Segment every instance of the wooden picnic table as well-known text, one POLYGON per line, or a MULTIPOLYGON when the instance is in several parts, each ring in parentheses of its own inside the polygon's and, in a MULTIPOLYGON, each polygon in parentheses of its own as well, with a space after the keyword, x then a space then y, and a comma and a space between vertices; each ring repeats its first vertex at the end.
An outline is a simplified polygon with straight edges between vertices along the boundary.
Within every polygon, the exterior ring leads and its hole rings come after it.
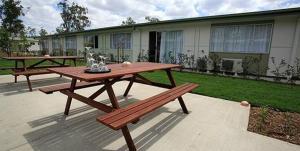
POLYGON ((31 83, 29 77, 30 76, 34 75, 47 74, 51 73, 50 71, 45 68, 61 67, 65 67, 69 65, 66 65, 66 60, 70 60, 73 61, 73 62, 76 67, 76 60, 79 59, 83 59, 83 57, 73 56, 41 56, 25 57, 21 56, 19 57, 0 57, 3 59, 10 60, 15 62, 15 66, 13 67, 8 67, 13 71, 12 75, 13 74, 15 78, 15 83, 17 83, 17 78, 19 75, 23 75, 26 76, 27 81, 28 85, 30 91, 32 91, 31 83), (29 66, 26 66, 26 61, 29 60, 41 60, 29 66), (45 62, 48 61, 52 63, 52 65, 40 65, 44 62, 45 62), (20 67, 18 67, 18 64, 19 62, 23 65, 20 67), (62 63, 57 61, 58 60, 63 60, 63 62, 62 63))
POLYGON ((52 72, 72 78, 71 83, 51 86, 39 89, 43 92, 47 94, 59 91, 68 96, 64 114, 68 116, 72 98, 73 98, 107 113, 105 116, 97 118, 98 121, 115 130, 121 129, 129 149, 132 151, 136 150, 135 146, 128 129, 127 124, 130 123, 135 123, 139 121, 140 117, 158 108, 171 101, 173 101, 177 98, 184 113, 188 114, 188 111, 181 96, 186 93, 199 86, 195 84, 186 84, 176 87, 175 81, 171 73, 171 68, 180 68, 180 65, 170 64, 165 64, 144 62, 142 63, 132 63, 131 65, 115 64, 107 65, 111 69, 110 73, 93 74, 85 73, 84 71, 87 67, 71 67, 55 68, 47 69, 52 72), (138 101, 124 108, 120 108, 117 98, 112 87, 113 84, 121 80, 126 80, 130 81, 123 95, 125 97, 127 96, 134 82, 142 83, 160 87, 169 88, 170 90, 142 101, 138 101), (156 70, 164 70, 169 78, 170 84, 165 84, 153 82, 139 74, 143 72, 155 71, 156 70), (91 95, 87 97, 74 92, 77 89, 98 85, 102 84, 104 85, 91 95), (107 105, 96 101, 94 99, 104 92, 106 91, 112 106, 107 105), (83 82, 76 82, 79 80, 83 82))

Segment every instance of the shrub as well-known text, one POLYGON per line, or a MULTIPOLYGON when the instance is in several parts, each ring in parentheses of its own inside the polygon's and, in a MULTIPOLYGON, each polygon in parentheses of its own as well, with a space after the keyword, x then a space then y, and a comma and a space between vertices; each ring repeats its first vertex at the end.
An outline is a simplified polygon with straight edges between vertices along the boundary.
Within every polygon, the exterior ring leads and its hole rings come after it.
POLYGON ((273 67, 274 65, 274 69, 270 72, 273 73, 275 76, 274 81, 280 81, 281 79, 281 77, 285 76, 285 73, 283 72, 281 72, 281 68, 285 67, 287 64, 284 58, 281 59, 279 63, 276 63, 275 58, 276 57, 271 57, 271 60, 273 67))
POLYGON ((244 76, 249 74, 250 73, 249 69, 250 67, 253 63, 253 57, 249 56, 248 56, 244 57, 244 59, 242 61, 243 74, 244 76))
POLYGON ((207 69, 207 65, 208 59, 206 55, 202 57, 198 57, 196 63, 196 67, 197 71, 206 71, 207 69))
POLYGON ((211 62, 213 66, 213 71, 217 72, 218 70, 219 72, 220 65, 219 65, 221 60, 219 56, 217 54, 213 53, 209 55, 209 57, 212 62, 211 62))
POLYGON ((149 58, 148 59, 148 55, 144 54, 145 50, 143 48, 139 53, 138 57, 137 62, 148 62, 149 58))
POLYGON ((182 68, 185 68, 185 64, 187 64, 187 60, 188 58, 187 54, 179 53, 178 56, 178 64, 182 66, 182 68))

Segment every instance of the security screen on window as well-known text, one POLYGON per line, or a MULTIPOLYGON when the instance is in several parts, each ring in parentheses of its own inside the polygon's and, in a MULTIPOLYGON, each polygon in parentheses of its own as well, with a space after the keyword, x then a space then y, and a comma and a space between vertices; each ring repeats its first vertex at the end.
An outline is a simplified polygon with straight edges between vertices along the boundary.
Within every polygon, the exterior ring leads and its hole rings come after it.
POLYGON ((211 29, 210 51, 213 52, 223 52, 244 53, 268 53, 269 51, 271 40, 272 30, 273 24, 271 23, 264 23, 262 24, 253 24, 231 25, 213 25, 211 29))

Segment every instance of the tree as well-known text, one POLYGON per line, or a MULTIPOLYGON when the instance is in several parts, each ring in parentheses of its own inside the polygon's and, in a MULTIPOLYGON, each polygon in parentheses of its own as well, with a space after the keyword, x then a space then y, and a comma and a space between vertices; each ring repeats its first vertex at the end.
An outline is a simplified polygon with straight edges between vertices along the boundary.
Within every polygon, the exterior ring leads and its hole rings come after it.
POLYGON ((137 23, 130 17, 126 17, 128 18, 124 21, 123 20, 121 25, 123 26, 126 25, 133 25, 137 23))
POLYGON ((12 34, 17 34, 25 28, 21 19, 19 19, 20 16, 24 16, 23 10, 22 12, 23 7, 20 3, 22 2, 18 0, 2 0, 2 4, 0 7, 2 23, 2 26, 6 31, 10 33, 10 37, 11 36, 14 36, 12 34))
POLYGON ((147 16, 146 15, 145 19, 147 22, 154 23, 159 21, 159 19, 155 17, 147 16))
POLYGON ((0 17, 2 22, 1 37, 2 44, 4 44, 5 45, 1 46, 4 51, 10 56, 12 42, 14 41, 14 37, 24 29, 24 26, 22 20, 18 18, 25 15, 24 14, 22 10, 23 8, 22 4, 21 6, 21 1, 17 0, 2 0, 2 4, 0 6, 0 17))
POLYGON ((29 32, 32 32, 32 28, 28 27, 30 28, 28 28, 25 30, 21 31, 19 35, 20 41, 18 43, 19 50, 23 51, 24 52, 28 52, 29 50, 28 51, 29 47, 32 47, 30 46, 34 45, 34 43, 28 40, 27 37, 29 34, 29 32))
POLYGON ((8 55, 9 55, 9 50, 10 42, 11 42, 9 38, 9 32, 4 29, 5 28, 0 27, 0 50, 3 51, 8 55))
POLYGON ((28 37, 36 37, 37 36, 36 29, 35 28, 27 27, 26 31, 28 31, 26 33, 28 37))
POLYGON ((84 7, 80 6, 76 3, 74 3, 74 2, 70 5, 67 0, 63 0, 57 4, 59 8, 60 8, 62 12, 60 13, 62 18, 63 22, 59 27, 57 27, 56 31, 59 33, 69 32, 80 31, 84 30, 85 28, 90 26, 91 22, 90 23, 88 16, 87 18, 88 9, 84 7))
POLYGON ((48 33, 45 29, 42 28, 44 27, 42 27, 39 32, 39 36, 42 37, 46 36, 48 33))
POLYGON ((45 38, 46 40, 46 35, 49 33, 42 27, 39 32, 39 37, 40 35, 39 40, 39 42, 41 50, 41 52, 44 56, 47 52, 47 50, 43 49, 46 47, 45 44, 46 46, 45 42, 46 44, 45 38))

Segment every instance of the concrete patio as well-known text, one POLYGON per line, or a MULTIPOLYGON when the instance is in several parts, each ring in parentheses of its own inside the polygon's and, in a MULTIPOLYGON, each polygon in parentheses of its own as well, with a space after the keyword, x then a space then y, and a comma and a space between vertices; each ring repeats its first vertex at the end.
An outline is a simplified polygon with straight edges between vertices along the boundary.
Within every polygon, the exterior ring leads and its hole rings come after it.
MULTIPOLYGON (((114 150, 127 150, 127 146, 123 137, 121 131, 114 131, 96 121, 96 117, 105 114, 82 103, 75 100, 72 102, 70 115, 66 117, 63 114, 64 108, 66 101, 66 96, 60 93, 56 93, 47 95, 37 90, 38 87, 71 81, 69 79, 61 78, 57 75, 45 75, 32 77, 34 92, 28 92, 27 84, 24 77, 20 77, 18 83, 13 83, 13 77, 9 75, 0 76, 0 150, 25 150, 60 151, 105 150, 109 151, 114 150)), ((139 150, 169 150, 188 151, 192 150, 199 151, 280 151, 300 151, 300 146, 253 133, 247 131, 249 111, 249 107, 243 107, 238 103, 215 98, 192 94, 186 94, 183 97, 190 112, 188 115, 183 114, 177 101, 172 102, 146 116, 135 125, 131 124, 129 126, 132 136, 136 145, 139 150)), ((127 85, 127 82, 119 82, 114 85, 115 92, 120 100, 120 105, 125 106, 133 102, 146 98, 164 91, 164 89, 140 84, 134 84, 130 92, 128 98, 121 97, 127 85)), ((78 90, 80 94, 88 95, 100 87, 96 87, 78 90)), ((105 92, 95 100, 108 103, 108 97, 105 92)))

